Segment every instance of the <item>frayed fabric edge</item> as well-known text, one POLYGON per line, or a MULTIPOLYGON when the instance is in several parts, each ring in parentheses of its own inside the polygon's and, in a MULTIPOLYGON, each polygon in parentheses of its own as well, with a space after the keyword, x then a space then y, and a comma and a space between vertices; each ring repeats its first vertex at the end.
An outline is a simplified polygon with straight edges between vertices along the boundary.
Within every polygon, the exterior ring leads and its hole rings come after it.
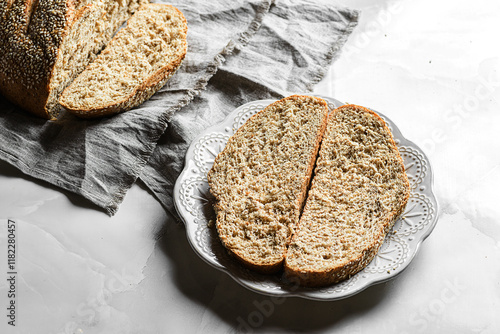
MULTIPOLYGON (((177 104, 176 106, 172 107, 165 111, 159 121, 160 129, 156 135, 152 135, 150 143, 145 152, 139 155, 130 175, 135 179, 132 183, 128 184, 120 185, 119 190, 112 196, 112 200, 103 207, 110 216, 114 215, 117 211, 127 192, 140 176, 141 171, 147 163, 157 144, 157 142, 167 127, 168 122, 174 113, 186 106, 205 89, 211 77, 215 75, 220 66, 225 62, 227 56, 232 54, 234 50, 245 46, 251 38, 259 29, 265 16, 274 2, 274 0, 263 0, 260 4, 256 12, 255 18, 251 21, 247 29, 240 34, 236 40, 231 39, 221 52, 215 55, 214 59, 208 65, 202 78, 197 81, 193 88, 187 91, 177 104)), ((99 199, 86 192, 79 192, 85 197, 89 199, 96 204, 99 199)), ((164 206, 156 192, 144 181, 146 186, 154 195, 157 200, 164 206)))

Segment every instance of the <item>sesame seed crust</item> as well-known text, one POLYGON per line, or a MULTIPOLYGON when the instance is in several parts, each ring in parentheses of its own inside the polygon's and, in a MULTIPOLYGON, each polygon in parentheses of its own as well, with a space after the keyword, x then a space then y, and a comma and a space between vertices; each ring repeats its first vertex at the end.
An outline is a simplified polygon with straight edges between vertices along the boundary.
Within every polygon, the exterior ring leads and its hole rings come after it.
POLYGON ((67 20, 71 19, 72 2, 65 0, 55 0, 51 1, 37 0, 13 0, 3 3, 0 9, 0 41, 0 53, 4 56, 0 57, 0 92, 14 102, 22 107, 31 111, 40 116, 47 118, 48 114, 44 109, 45 101, 48 94, 48 80, 58 52, 57 48, 61 41, 67 24, 67 20))
MULTIPOLYGON (((96 26, 96 21, 102 18, 102 11, 112 11, 114 16, 120 16, 120 20, 112 20, 116 30, 132 13, 127 9, 136 7, 147 0, 131 0, 119 1, 118 7, 115 0, 9 0, 0 2, 0 71, 0 93, 24 109, 38 116, 49 119, 57 117, 60 107, 57 102, 58 96, 62 90, 78 73, 74 73, 63 66, 60 62, 64 54, 76 52, 79 40, 64 41, 69 36, 74 36, 71 29, 81 29, 83 24, 89 27, 96 26), (63 80, 57 80, 56 85, 52 80, 62 71, 66 71, 63 80), (92 10, 97 13, 91 16, 82 14, 92 10), (88 21, 79 22, 84 19, 88 21)), ((102 44, 88 50, 89 54, 80 57, 65 66, 74 66, 81 71, 93 59, 92 54, 100 51, 104 45, 112 36, 108 38, 89 39, 88 43, 102 44)), ((95 35, 101 32, 94 30, 95 35)), ((83 39, 87 36, 79 36, 83 39)))
POLYGON ((187 52, 187 32, 188 28, 186 18, 178 9, 170 5, 156 3, 151 3, 140 7, 121 30, 117 33, 100 54, 64 91, 59 100, 60 104, 69 112, 83 118, 92 118, 108 116, 121 112, 127 111, 147 100, 164 85, 180 66, 187 52))

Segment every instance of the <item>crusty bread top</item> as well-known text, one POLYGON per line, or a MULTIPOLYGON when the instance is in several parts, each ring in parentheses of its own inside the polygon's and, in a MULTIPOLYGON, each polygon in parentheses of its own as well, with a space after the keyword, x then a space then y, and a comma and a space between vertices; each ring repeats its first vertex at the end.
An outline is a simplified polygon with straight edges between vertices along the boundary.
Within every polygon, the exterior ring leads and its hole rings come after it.
POLYGON ((326 123, 328 108, 324 100, 312 97, 295 95, 275 102, 253 116, 230 138, 224 149, 217 157, 212 168, 208 174, 210 189, 217 201, 216 205, 217 217, 216 227, 220 238, 225 247, 240 260, 248 266, 262 272, 271 272, 280 269, 286 252, 286 248, 299 217, 322 134, 326 123))
POLYGON ((125 28, 121 29, 96 59, 65 90, 61 96, 60 101, 61 105, 71 112, 82 117, 99 117, 125 111, 141 103, 164 85, 167 79, 177 70, 186 54, 187 48, 187 25, 186 20, 182 13, 173 6, 162 4, 148 4, 140 7, 134 15, 129 19, 125 28))
POLYGON ((287 277, 298 277, 303 285, 316 286, 330 284, 347 278, 365 267, 372 260, 398 215, 402 212, 408 200, 410 189, 402 159, 395 144, 390 131, 380 117, 368 109, 353 105, 345 105, 335 110, 330 116, 319 154, 310 191, 296 233, 293 237, 287 255, 285 269, 287 277))
POLYGON ((59 111, 58 97, 62 91, 76 75, 80 73, 110 39, 115 31, 132 13, 141 4, 147 3, 149 0, 126 0, 122 1, 110 0, 1 0, 0 8, 0 93, 24 109, 44 118, 56 118, 59 111))
POLYGON ((34 112, 43 117, 47 117, 44 107, 48 92, 48 82, 52 67, 56 60, 58 48, 63 38, 68 24, 74 18, 75 10, 73 1, 62 0, 54 1, 38 0, 24 1, 2 0, 0 6, 0 92, 25 108, 34 112))

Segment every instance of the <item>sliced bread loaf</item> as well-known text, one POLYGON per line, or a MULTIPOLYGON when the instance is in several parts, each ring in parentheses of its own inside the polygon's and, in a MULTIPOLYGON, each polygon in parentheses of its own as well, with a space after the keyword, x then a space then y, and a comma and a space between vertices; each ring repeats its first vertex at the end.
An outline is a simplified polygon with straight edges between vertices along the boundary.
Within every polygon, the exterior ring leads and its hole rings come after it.
POLYGON ((64 108, 80 117, 100 117, 128 110, 140 104, 150 97, 161 88, 180 66, 187 50, 187 21, 180 11, 171 5, 159 4, 147 4, 140 7, 134 15, 129 19, 125 28, 121 29, 94 61, 63 91, 59 102, 64 108))
POLYGON ((294 95, 271 104, 253 116, 231 137, 223 150, 216 158, 213 166, 208 175, 209 188, 216 199, 215 207, 217 215, 216 227, 222 244, 238 259, 249 267, 261 272, 275 272, 281 268, 292 233, 299 219, 322 134, 326 125, 328 107, 324 100, 313 97, 294 95))
POLYGON ((63 90, 97 55, 111 38, 120 25, 124 23, 141 4, 145 4, 149 0, 47 0, 25 1, 1 0, 0 5, 0 93, 24 109, 38 116, 49 119, 57 118, 60 110, 59 97, 63 90))
POLYGON ((331 113, 321 145, 311 186, 301 218, 288 250, 285 263, 285 276, 299 280, 302 285, 311 286, 321 286, 341 281, 360 271, 371 262, 382 244, 386 235, 404 208, 409 198, 410 189, 402 159, 395 144, 390 131, 383 120, 373 112, 365 108, 353 105, 344 105, 331 113))

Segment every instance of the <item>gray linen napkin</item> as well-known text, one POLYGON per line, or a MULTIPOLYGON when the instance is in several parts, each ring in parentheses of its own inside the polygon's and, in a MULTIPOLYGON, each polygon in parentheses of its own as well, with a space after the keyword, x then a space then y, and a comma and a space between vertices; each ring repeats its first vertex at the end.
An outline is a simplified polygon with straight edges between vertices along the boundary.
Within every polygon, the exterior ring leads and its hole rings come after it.
POLYGON ((216 1, 185 0, 181 1, 168 1, 183 12, 188 22, 188 53, 181 67, 164 88, 141 106, 125 113, 101 120, 82 120, 65 113, 58 121, 46 121, 22 112, 0 95, 0 158, 15 166, 26 174, 82 195, 111 214, 115 213, 126 192, 136 180, 154 150, 157 141, 167 126, 167 122, 175 112, 188 104, 202 90, 227 55, 236 47, 244 44, 256 31, 262 19, 269 9, 271 0, 220 0, 216 1))
POLYGON ((255 100, 273 98, 277 99, 292 93, 311 91, 316 83, 320 81, 357 23, 358 12, 315 1, 277 1, 265 17, 260 28, 245 48, 236 50, 219 69, 209 82, 206 90, 194 99, 190 105, 177 112, 172 118, 166 131, 159 141, 157 147, 140 177, 169 212, 176 216, 172 195, 174 182, 183 168, 185 153, 190 143, 206 128, 223 120, 226 115, 242 104, 255 100))

